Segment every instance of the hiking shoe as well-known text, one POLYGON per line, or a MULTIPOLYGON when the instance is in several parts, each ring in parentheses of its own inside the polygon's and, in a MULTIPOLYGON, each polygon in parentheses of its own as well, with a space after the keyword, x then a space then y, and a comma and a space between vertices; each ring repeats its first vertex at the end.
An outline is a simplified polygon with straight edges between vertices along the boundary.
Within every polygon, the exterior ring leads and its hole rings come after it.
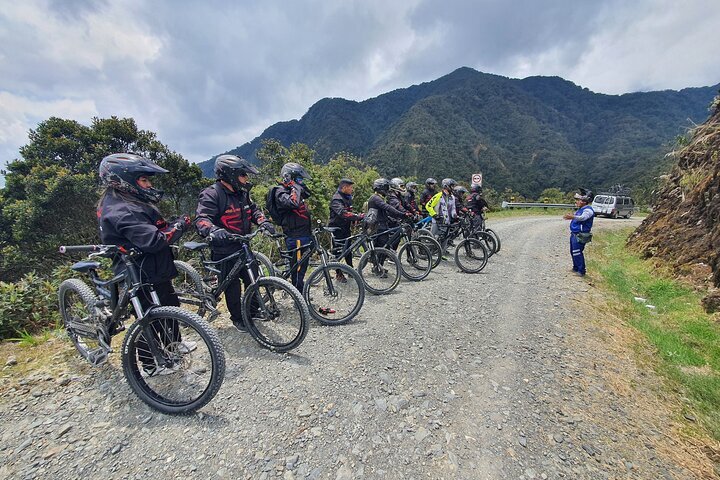
POLYGON ((181 354, 187 354, 197 349, 197 342, 191 341, 183 341, 178 344, 177 348, 177 352, 181 354))
POLYGON ((384 278, 382 279, 388 278, 388 270, 384 268, 383 267, 383 271, 379 276, 379 278, 384 278))
POLYGON ((233 325, 239 332, 243 333, 247 333, 247 328, 244 323, 245 322, 239 321, 233 321, 233 325))
POLYGON ((337 271, 336 274, 336 280, 340 283, 347 283, 347 279, 341 271, 337 271))

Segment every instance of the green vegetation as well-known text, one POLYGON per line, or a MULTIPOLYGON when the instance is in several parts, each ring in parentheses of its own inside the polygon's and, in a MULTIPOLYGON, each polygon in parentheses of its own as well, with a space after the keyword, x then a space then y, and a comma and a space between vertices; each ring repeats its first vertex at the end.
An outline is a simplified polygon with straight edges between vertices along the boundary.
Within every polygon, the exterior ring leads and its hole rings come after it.
MULTIPOLYGON (((664 156, 676 138, 685 133, 684 129, 707 119, 709 106, 719 86, 659 92, 637 93, 618 96, 597 94, 557 77, 532 77, 521 80, 486 74, 467 68, 462 68, 437 80, 393 91, 362 102, 325 98, 312 106, 300 120, 278 123, 267 128, 260 137, 231 151, 254 161, 263 139, 275 138, 285 146, 301 141, 317 152, 317 161, 326 163, 340 151, 350 152, 388 176, 406 176, 420 179, 449 177, 467 181, 474 172, 483 171, 487 185, 500 192, 510 188, 529 198, 538 198, 547 186, 556 186, 562 191, 572 190, 581 185, 597 191, 614 184, 624 184, 633 188, 637 203, 648 204, 658 176, 669 170, 673 160, 664 156)), ((211 174, 211 161, 201 164, 207 176, 211 174)))
POLYGON ((610 302, 619 310, 621 318, 626 319, 629 325, 641 332, 657 353, 657 369, 684 392, 691 402, 685 414, 696 416, 699 422, 706 427, 713 437, 720 440, 720 329, 715 316, 705 313, 700 304, 701 295, 679 281, 670 278, 647 261, 627 250, 625 244, 630 231, 604 232, 596 237, 591 254, 590 269, 600 272, 602 287, 611 291, 618 300, 610 302), (635 297, 647 300, 638 302, 635 297))

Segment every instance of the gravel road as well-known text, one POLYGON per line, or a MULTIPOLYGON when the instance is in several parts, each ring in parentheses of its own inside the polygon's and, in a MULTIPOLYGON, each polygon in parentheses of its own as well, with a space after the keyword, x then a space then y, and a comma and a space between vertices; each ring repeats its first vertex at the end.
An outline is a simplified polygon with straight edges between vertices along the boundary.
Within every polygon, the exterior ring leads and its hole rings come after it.
MULTIPOLYGON (((368 296, 359 318, 344 327, 324 327, 314 324, 304 343, 291 354, 279 355, 260 349, 251 338, 232 329, 227 318, 216 322, 227 353, 227 376, 218 396, 199 413, 184 417, 168 417, 152 411, 130 393, 115 356, 110 364, 94 369, 62 351, 54 356, 51 366, 18 379, 10 365, 3 370, 0 427, 0 478, 244 478, 251 479, 454 478, 502 479, 571 478, 696 478, 692 472, 678 465, 671 452, 682 448, 670 435, 676 420, 662 408, 649 409, 657 381, 607 338, 587 300, 593 295, 592 279, 571 276, 566 222, 554 217, 531 217, 489 221, 503 239, 503 248, 481 274, 467 275, 445 261, 423 283, 402 282, 394 294, 382 297, 368 296)), ((599 220, 597 230, 629 222, 599 220)))

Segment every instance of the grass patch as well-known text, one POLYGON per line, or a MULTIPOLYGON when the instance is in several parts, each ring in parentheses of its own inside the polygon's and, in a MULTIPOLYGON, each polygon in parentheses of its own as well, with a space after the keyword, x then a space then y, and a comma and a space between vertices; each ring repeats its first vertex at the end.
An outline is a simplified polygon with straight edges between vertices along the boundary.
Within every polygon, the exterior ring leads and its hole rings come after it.
POLYGON ((690 287, 672 278, 665 272, 628 250, 625 245, 631 228, 618 231, 605 231, 594 239, 593 247, 590 251, 590 269, 600 274, 599 287, 613 294, 611 304, 628 324, 643 333, 657 353, 657 370, 682 390, 691 402, 686 413, 694 415, 716 440, 720 440, 720 326, 710 314, 705 313, 700 303, 701 295, 690 287))

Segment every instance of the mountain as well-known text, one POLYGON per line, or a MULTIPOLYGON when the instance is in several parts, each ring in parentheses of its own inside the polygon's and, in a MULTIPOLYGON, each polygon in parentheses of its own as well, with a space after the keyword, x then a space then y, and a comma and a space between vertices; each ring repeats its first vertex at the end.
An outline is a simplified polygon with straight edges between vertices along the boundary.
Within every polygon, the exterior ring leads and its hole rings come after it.
MULTIPOLYGON (((659 174, 670 166, 664 155, 677 136, 708 118, 708 106, 720 86, 617 95, 598 94, 558 77, 533 77, 514 79, 483 73, 464 67, 433 81, 397 90, 360 102, 328 97, 315 103, 301 119, 277 123, 269 127, 257 138, 228 152, 256 161, 255 154, 263 139, 274 138, 286 145, 300 141, 316 149, 318 162, 326 162, 337 152, 346 151, 360 156, 387 176, 446 177, 467 180, 473 172, 482 171, 488 184, 499 191, 507 187, 534 198, 545 187, 560 187, 567 190, 582 184, 594 188, 617 183, 632 185, 659 174)), ((207 176, 212 174, 212 159, 200 164, 207 176)))

